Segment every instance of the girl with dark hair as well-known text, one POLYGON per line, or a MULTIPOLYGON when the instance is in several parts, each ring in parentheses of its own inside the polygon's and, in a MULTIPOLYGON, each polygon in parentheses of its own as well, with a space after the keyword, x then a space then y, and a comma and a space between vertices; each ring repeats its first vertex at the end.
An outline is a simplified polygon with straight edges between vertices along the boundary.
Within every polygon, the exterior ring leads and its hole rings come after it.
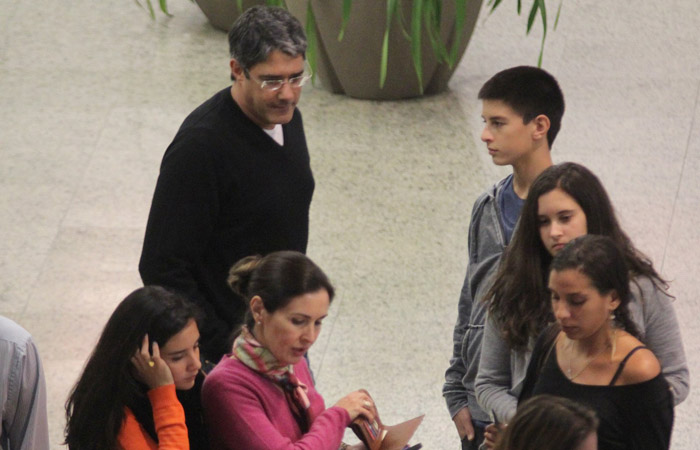
MULTIPOLYGON (((673 420, 673 403, 668 384, 661 373, 660 363, 652 352, 637 339, 637 330, 629 315, 628 307, 630 302, 629 275, 623 255, 610 237, 587 235, 571 241, 554 257, 549 276, 548 287, 551 292, 551 305, 557 323, 552 325, 554 333, 545 331, 534 347, 533 356, 526 378, 525 386, 535 379, 532 394, 551 394, 580 402, 594 409, 600 421, 598 432, 598 445, 600 450, 629 449, 669 449, 673 420)), ((525 392, 521 401, 529 395, 525 392)))
POLYGON ((499 438, 494 450, 598 450, 596 432, 598 425, 598 420, 593 410, 577 402, 549 395, 539 395, 524 402, 518 409, 517 413, 509 425, 499 438))
POLYGON ((366 391, 356 391, 339 400, 333 407, 326 409, 322 397, 314 388, 312 378, 304 356, 316 340, 334 294, 334 289, 324 273, 306 256, 298 252, 284 251, 272 253, 264 257, 256 256, 245 258, 234 265, 230 272, 229 285, 250 304, 246 322, 233 345, 232 353, 222 360, 207 377, 202 390, 202 400, 213 449, 239 449, 243 450, 276 449, 334 450, 348 448, 364 449, 363 443, 351 448, 341 442, 346 427, 360 415, 372 421, 375 415, 373 403, 366 391))
POLYGON ((513 239, 505 252, 492 286, 485 298, 488 303, 489 318, 486 322, 479 371, 476 382, 477 400, 486 411, 493 411, 500 420, 507 421, 514 415, 530 355, 535 339, 553 319, 547 282, 551 260, 569 241, 587 234, 609 236, 620 249, 629 272, 630 290, 629 318, 637 329, 640 340, 646 344, 660 360, 663 374, 671 388, 675 404, 680 403, 688 395, 689 375, 677 320, 669 296, 666 292, 667 284, 654 269, 650 260, 637 250, 619 225, 608 196, 598 178, 583 166, 573 163, 563 163, 548 168, 534 182, 523 207, 513 239))
POLYGON ((70 394, 66 404, 65 442, 70 450, 105 449, 141 450, 146 449, 206 449, 207 445, 198 393, 204 377, 200 374, 198 317, 199 313, 195 306, 179 296, 157 286, 147 286, 134 291, 120 303, 108 321, 96 346, 86 364, 82 374, 70 394))

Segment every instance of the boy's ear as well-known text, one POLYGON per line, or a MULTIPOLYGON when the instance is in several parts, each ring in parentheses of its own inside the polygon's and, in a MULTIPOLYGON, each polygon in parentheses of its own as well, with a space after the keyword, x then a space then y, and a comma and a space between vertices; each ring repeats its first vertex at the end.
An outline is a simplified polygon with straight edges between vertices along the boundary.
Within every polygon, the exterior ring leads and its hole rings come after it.
POLYGON ((537 140, 545 138, 550 128, 551 123, 548 117, 544 114, 540 114, 533 119, 532 122, 535 126, 535 129, 533 135, 533 139, 537 140))

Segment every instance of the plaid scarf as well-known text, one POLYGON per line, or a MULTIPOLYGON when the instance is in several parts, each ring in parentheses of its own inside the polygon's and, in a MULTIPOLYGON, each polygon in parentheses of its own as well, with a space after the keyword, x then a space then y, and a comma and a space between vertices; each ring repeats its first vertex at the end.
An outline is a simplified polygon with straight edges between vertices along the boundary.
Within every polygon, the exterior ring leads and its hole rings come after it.
POLYGON ((237 359, 248 367, 281 386, 291 410, 301 429, 304 434, 308 432, 311 424, 317 414, 313 409, 307 395, 308 387, 298 379, 294 373, 292 365, 282 366, 272 353, 258 342, 246 326, 243 326, 241 333, 234 342, 232 358, 237 359))

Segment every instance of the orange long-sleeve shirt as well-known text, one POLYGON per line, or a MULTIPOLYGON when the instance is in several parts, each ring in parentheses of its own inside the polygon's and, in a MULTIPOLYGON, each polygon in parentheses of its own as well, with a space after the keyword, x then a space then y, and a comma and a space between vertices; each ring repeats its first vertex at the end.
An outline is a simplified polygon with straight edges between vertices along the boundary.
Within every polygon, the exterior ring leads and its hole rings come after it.
POLYGON ((159 442, 157 443, 153 440, 137 420, 130 408, 125 408, 125 417, 118 436, 119 445, 125 450, 189 450, 188 432, 186 427, 184 410, 177 398, 174 384, 154 388, 147 393, 152 406, 155 427, 159 442))

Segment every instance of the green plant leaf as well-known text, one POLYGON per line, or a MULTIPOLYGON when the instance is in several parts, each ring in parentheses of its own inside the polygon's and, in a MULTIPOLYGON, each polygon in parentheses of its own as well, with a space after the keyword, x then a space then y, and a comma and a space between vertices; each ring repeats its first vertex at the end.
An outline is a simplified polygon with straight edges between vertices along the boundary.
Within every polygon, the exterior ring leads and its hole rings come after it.
MULTIPOLYGON (((404 37, 408 41, 412 40, 410 34, 406 25, 406 18, 404 14, 404 7, 397 7, 394 13, 399 24, 400 29, 404 37)), ((396 4, 400 6, 400 2, 396 4)), ((409 27, 410 29, 410 24, 409 27)))
POLYGON ((520 15, 521 15, 522 7, 522 0, 518 0, 517 3, 517 14, 520 15))
POLYGON ((155 20, 155 12, 150 0, 146 0, 146 2, 147 8, 138 0, 134 0, 136 4, 140 7, 145 10, 147 9, 151 18, 153 20, 155 20))
POLYGON ((151 0, 147 0, 148 9, 153 20, 155 20, 155 13, 151 0))
POLYGON ((423 6, 423 19, 426 32, 433 50, 437 53, 439 52, 439 26, 435 23, 440 21, 436 19, 436 15, 440 13, 436 10, 436 6, 434 0, 427 0, 423 6))
POLYGON ((425 23, 427 29, 432 30, 434 35, 438 38, 440 30, 442 20, 442 0, 425 0, 423 7, 423 15, 425 23))
MULTIPOLYGON (((426 31, 429 38, 432 49, 437 59, 438 63, 445 63, 452 67, 452 63, 449 52, 441 36, 442 18, 442 0, 426 0, 423 7, 424 9, 423 14, 426 31)), ((457 0, 458 2, 463 0, 457 0)))
POLYGON ((435 45, 437 45, 438 37, 435 31, 439 32, 439 28, 440 27, 436 26, 436 21, 435 17, 436 13, 435 9, 434 0, 426 0, 423 6, 423 11, 421 20, 423 20, 426 32, 427 35, 434 50, 436 49, 435 45))
POLYGON ((547 16, 546 11, 545 0, 536 0, 539 5, 539 7, 541 14, 543 26, 543 33, 540 51, 538 59, 538 67, 541 67, 542 63, 544 48, 547 32, 547 16))
POLYGON ((380 88, 383 88, 386 80, 387 65, 388 53, 388 35, 389 31, 386 29, 384 36, 382 46, 382 54, 380 64, 380 88))
POLYGON ((491 4, 492 2, 491 8, 489 14, 493 13, 494 10, 498 7, 502 0, 490 0, 492 1, 488 3, 491 4))
POLYGON ((418 79, 420 94, 423 95, 422 57, 422 51, 421 42, 423 14, 423 4, 424 0, 413 0, 411 20, 411 53, 416 74, 418 79))
POLYGON ((448 62, 450 69, 454 66, 459 56, 459 49, 461 45, 462 32, 465 26, 467 11, 467 4, 469 0, 455 0, 455 13, 454 40, 451 49, 449 53, 448 62))
POLYGON ((348 24, 351 11, 352 0, 343 0, 342 15, 342 19, 341 28, 338 37, 338 41, 342 41, 347 26, 348 24))
POLYGON ((380 89, 384 86, 386 79, 388 61, 389 39, 389 35, 393 16, 397 13, 398 0, 387 0, 387 9, 386 24, 382 47, 382 53, 380 63, 380 89))
POLYGON ((563 1, 564 0, 560 0, 559 7, 558 5, 557 13, 555 18, 555 22, 553 28, 555 31, 557 28, 558 24, 562 7, 563 1))
POLYGON ((536 0, 539 4, 539 8, 541 15, 543 26, 543 30, 544 30, 543 34, 546 35, 548 27, 547 22, 547 18, 545 0, 536 0))
POLYGON ((526 34, 529 34, 530 32, 535 19, 539 4, 538 5, 538 0, 534 0, 533 3, 532 7, 529 14, 528 19, 527 25, 526 34))
POLYGON ((317 61, 316 59, 318 43, 317 44, 318 37, 316 31, 316 23, 315 16, 312 9, 311 1, 309 1, 307 8, 306 24, 307 46, 306 56, 312 71, 312 82, 315 82, 316 76, 317 61))
POLYGON ((171 15, 168 10, 167 5, 167 0, 159 0, 159 5, 162 12, 169 16, 171 16, 171 15))
POLYGON ((237 8, 240 14, 241 13, 243 12, 243 0, 236 0, 237 6, 237 8))

